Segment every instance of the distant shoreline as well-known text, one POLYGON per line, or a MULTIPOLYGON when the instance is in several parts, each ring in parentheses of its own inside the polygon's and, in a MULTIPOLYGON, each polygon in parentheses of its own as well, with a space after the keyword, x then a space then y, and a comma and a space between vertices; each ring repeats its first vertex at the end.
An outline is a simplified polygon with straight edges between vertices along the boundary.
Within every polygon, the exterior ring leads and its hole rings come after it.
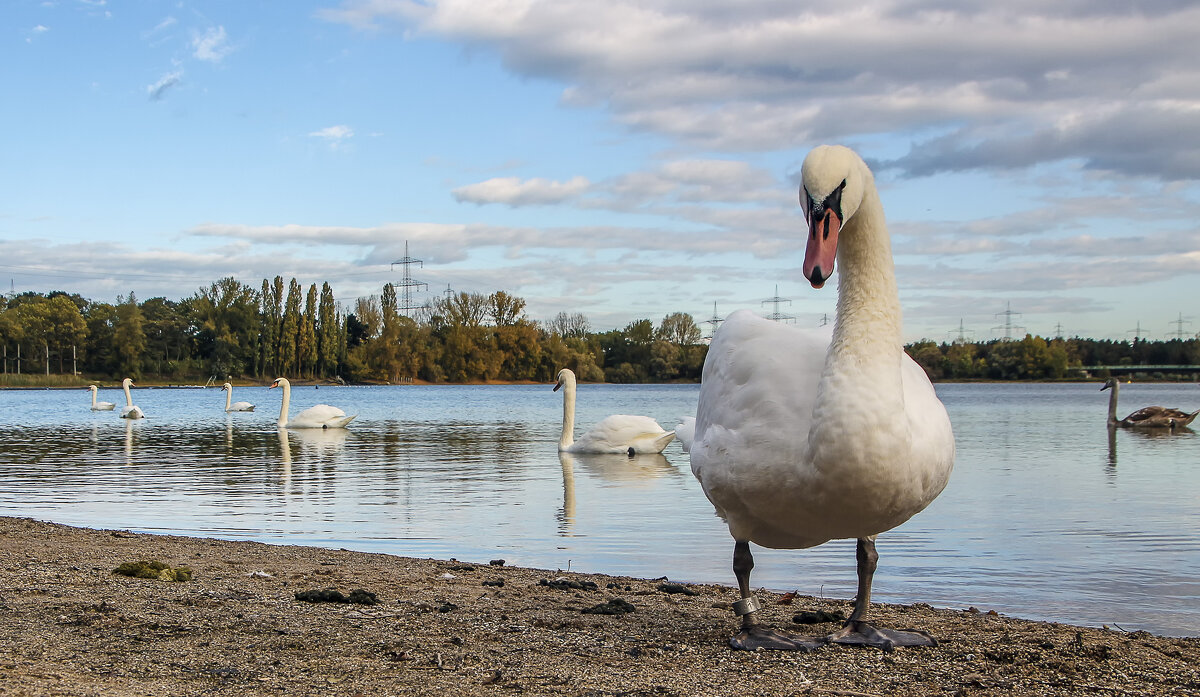
MULTIPOLYGON (((430 386, 437 387, 553 385, 553 381, 476 381, 456 383, 446 382, 429 382, 418 380, 402 383, 349 383, 341 384, 325 380, 291 380, 293 387, 397 387, 430 386)), ((933 380, 933 384, 1070 384, 1103 382, 1101 377, 1032 380, 1007 380, 976 378, 966 379, 945 379, 933 380)), ((121 389, 121 382, 90 380, 82 384, 40 385, 0 385, 0 390, 56 390, 85 389, 94 383, 101 389, 121 389)), ((140 381, 132 389, 221 389, 219 384, 208 385, 150 381, 140 381)), ((1125 379, 1123 383, 1156 384, 1200 384, 1190 380, 1144 379, 1133 380, 1125 379)), ((699 385, 699 382, 641 383, 582 383, 580 384, 609 385, 699 385)), ((270 381, 240 380, 231 380, 233 387, 261 387, 269 385, 270 381)))

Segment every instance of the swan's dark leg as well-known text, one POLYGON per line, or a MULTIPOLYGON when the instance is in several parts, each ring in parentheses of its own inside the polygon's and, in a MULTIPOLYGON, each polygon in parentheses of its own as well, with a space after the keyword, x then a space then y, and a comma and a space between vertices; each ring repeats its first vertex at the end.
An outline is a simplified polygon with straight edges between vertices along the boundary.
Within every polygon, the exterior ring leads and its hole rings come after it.
POLYGON ((878 555, 873 537, 858 538, 856 549, 858 580, 858 591, 853 612, 841 630, 828 636, 828 641, 833 643, 872 646, 888 651, 898 646, 936 646, 937 642, 927 633, 917 630, 893 630, 876 628, 865 620, 869 607, 873 576, 877 566, 878 555))
POLYGON ((824 641, 814 638, 790 637, 761 626, 757 619, 757 612, 760 606, 759 602, 752 594, 750 587, 750 575, 754 564, 748 541, 735 541, 733 567, 739 586, 740 600, 734 603, 734 612, 742 617, 741 629, 729 642, 734 649, 747 650, 763 649, 811 651, 821 646, 824 641))

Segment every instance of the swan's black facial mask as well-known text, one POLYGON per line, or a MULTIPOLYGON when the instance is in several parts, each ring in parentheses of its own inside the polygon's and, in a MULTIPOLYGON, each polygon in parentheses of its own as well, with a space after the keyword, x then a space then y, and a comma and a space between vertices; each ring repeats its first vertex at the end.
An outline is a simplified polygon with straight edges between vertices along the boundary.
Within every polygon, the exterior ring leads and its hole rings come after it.
POLYGON ((842 193, 846 186, 845 179, 830 194, 820 201, 816 201, 806 189, 802 189, 806 200, 804 208, 809 230, 803 272, 814 288, 821 288, 832 274, 836 257, 838 236, 844 219, 842 212, 842 193))

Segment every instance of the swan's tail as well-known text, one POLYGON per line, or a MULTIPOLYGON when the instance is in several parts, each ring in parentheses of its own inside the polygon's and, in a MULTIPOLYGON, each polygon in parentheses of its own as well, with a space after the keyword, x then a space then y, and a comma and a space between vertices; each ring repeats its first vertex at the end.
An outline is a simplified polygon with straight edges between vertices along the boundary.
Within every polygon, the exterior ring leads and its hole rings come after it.
POLYGON ((683 452, 689 453, 694 436, 695 424, 695 418, 690 416, 680 417, 680 422, 676 427, 674 432, 681 445, 683 452))
POLYGON ((355 414, 335 419, 333 419, 325 423, 325 428, 344 428, 358 416, 355 414))
POLYGON ((668 431, 654 439, 652 452, 657 453, 661 453, 674 438, 676 435, 675 431, 668 431))
POLYGON ((1196 419, 1197 415, 1200 415, 1200 410, 1196 410, 1198 411, 1193 412, 1184 418, 1175 421, 1175 425, 1185 427, 1192 423, 1196 419))

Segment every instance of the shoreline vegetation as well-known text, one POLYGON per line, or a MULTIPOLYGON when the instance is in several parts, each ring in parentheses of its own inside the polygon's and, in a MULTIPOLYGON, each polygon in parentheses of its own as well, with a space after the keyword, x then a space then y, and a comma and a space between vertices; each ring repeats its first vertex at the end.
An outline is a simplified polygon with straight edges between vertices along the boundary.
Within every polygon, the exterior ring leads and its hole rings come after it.
MULTIPOLYGON (((139 302, 132 292, 111 304, 60 291, 6 295, 0 303, 0 385, 53 383, 55 375, 71 384, 77 375, 182 385, 249 380, 265 383, 276 377, 368 384, 501 384, 511 382, 551 382, 562 367, 573 369, 581 382, 634 383, 698 382, 707 352, 700 324, 718 324, 717 318, 699 323, 688 312, 668 312, 657 322, 640 318, 619 329, 595 331, 584 314, 561 312, 549 320, 528 317, 525 299, 500 291, 489 293, 447 292, 418 307, 403 307, 395 286, 387 283, 380 294, 355 299, 351 307, 337 302, 329 283, 303 285, 277 276, 254 287, 227 276, 178 301, 160 297, 139 302)), ((1168 340, 1108 340, 1036 336, 968 342, 962 329, 956 341, 919 340, 904 347, 934 380, 1051 380, 1076 377, 1089 372, 1101 379, 1136 372, 1139 379, 1200 381, 1200 339, 1178 331, 1168 340)))
MULTIPOLYGON (((0 518, 0 693, 27 696, 171 694, 250 695, 408 695, 440 693, 458 695, 820 695, 850 697, 937 695, 1182 695, 1200 692, 1200 639, 1016 619, 973 608, 872 604, 872 617, 889 627, 922 629, 938 639, 937 647, 892 651, 828 645, 812 653, 732 651, 727 643, 737 625, 729 605, 738 596, 734 587, 515 567, 500 560, 436 560, 318 548, 80 528, 22 518, 0 518), (139 562, 154 578, 127 576, 139 562)), ((792 633, 823 634, 837 627, 828 617, 849 611, 850 599, 820 599, 761 591, 764 621, 792 633)))

